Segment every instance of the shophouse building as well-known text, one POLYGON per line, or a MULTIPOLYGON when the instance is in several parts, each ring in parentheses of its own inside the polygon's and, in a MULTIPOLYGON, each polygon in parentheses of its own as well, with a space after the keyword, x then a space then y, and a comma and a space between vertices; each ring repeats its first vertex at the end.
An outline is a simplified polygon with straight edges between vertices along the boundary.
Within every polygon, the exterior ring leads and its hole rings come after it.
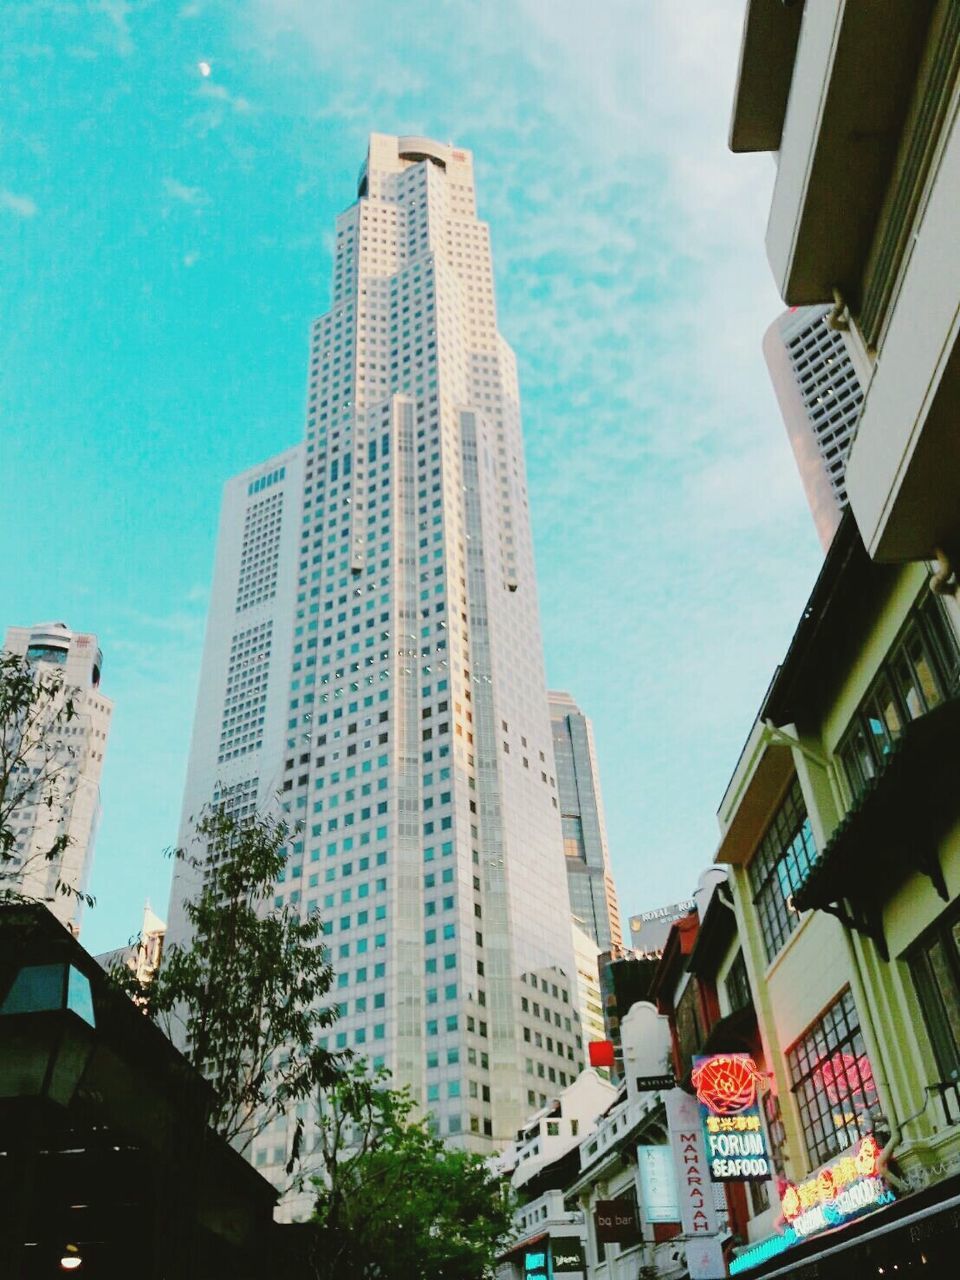
POLYGON ((768 1094, 768 1132, 780 1199, 762 1240, 753 1228, 730 1273, 790 1277, 815 1259, 818 1277, 877 1274, 877 1266, 924 1266, 929 1276, 954 1274, 947 1260, 957 1245, 960 1162, 960 792, 956 784, 960 736, 960 618, 955 601, 931 591, 932 567, 918 563, 879 565, 868 556, 851 515, 845 515, 785 657, 774 677, 720 807, 719 862, 729 867, 743 962, 743 975, 752 992, 768 1094))

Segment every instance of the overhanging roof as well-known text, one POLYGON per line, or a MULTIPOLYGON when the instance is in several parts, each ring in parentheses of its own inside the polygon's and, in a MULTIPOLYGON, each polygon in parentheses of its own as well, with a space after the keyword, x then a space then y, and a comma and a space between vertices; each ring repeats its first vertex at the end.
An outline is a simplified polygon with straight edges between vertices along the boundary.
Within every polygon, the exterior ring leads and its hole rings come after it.
POLYGON ((865 788, 835 830, 793 896, 798 910, 823 909, 845 917, 839 904, 848 903, 852 911, 846 922, 875 938, 882 952, 886 952, 880 925, 880 905, 907 875, 917 870, 929 876, 942 899, 949 900, 938 858, 938 842, 960 813, 960 792, 957 787, 958 743, 960 739, 960 699, 952 699, 908 724, 893 745, 879 773, 865 788))
POLYGON ((738 73, 729 136, 729 147, 735 152, 776 151, 780 144, 798 42, 803 4, 794 0, 748 0, 744 18, 738 73))
POLYGON ((859 645, 864 619, 896 580, 900 568, 875 564, 866 553, 853 515, 848 508, 844 515, 800 619, 786 655, 769 688, 760 713, 762 720, 770 720, 777 726, 803 723, 833 679, 843 674, 849 667, 849 648, 851 644, 859 645))

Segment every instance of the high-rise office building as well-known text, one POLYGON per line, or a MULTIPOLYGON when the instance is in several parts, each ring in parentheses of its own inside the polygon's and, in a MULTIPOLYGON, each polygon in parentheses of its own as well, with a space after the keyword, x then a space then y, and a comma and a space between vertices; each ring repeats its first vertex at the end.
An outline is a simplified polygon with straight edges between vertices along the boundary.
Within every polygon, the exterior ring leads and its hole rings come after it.
POLYGON ((605 951, 622 945, 620 916, 611 872, 597 762, 591 723, 568 693, 553 691, 549 693, 550 714, 570 902, 575 922, 605 951))
POLYGON ((827 322, 831 309, 825 306, 793 307, 775 320, 764 336, 763 351, 823 550, 828 549, 848 501, 845 477, 846 464, 863 401, 863 392, 842 332, 831 328, 827 322))
POLYGON ((45 902, 60 921, 78 933, 82 906, 77 894, 87 890, 100 811, 99 784, 113 704, 100 690, 102 655, 95 635, 72 632, 62 621, 8 629, 4 647, 8 652, 24 656, 39 667, 63 674, 61 699, 71 696, 75 715, 58 723, 54 740, 46 736, 35 752, 35 768, 51 769, 57 777, 53 790, 30 796, 14 815, 13 882, 18 891, 45 902), (49 861, 45 855, 59 836, 68 836, 63 852, 49 861), (60 883, 74 891, 66 894, 59 891, 60 883))
MULTIPOLYGON (((275 802, 302 824, 277 900, 324 917, 341 1015, 326 1043, 386 1065, 420 1100, 441 1135, 483 1152, 508 1141, 530 1110, 575 1078, 583 1063, 567 886, 539 624, 514 357, 497 329, 488 227, 476 217, 471 154, 427 139, 374 134, 360 175, 357 201, 337 219, 332 308, 313 324, 304 444, 229 482, 224 503, 180 841, 190 842, 193 816, 214 801, 244 816, 275 802)), ((169 938, 184 936, 183 898, 192 886, 181 866, 171 895, 169 938)), ((282 1149, 271 1134, 254 1147, 253 1161, 269 1172, 282 1149)))

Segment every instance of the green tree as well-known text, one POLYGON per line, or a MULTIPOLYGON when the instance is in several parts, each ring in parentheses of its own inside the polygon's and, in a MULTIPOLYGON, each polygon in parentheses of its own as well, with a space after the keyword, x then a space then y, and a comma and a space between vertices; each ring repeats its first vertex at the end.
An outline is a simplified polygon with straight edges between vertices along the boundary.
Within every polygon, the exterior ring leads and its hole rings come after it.
POLYGON ((77 779, 76 749, 64 733, 78 715, 78 691, 66 686, 61 669, 42 663, 32 663, 24 656, 4 651, 0 655, 0 901, 37 901, 31 887, 40 890, 40 900, 49 900, 50 892, 74 896, 93 906, 93 899, 55 874, 52 879, 48 867, 60 861, 71 843, 66 824, 77 779), (17 834, 25 826, 30 834, 25 840, 17 834), (35 842, 32 837, 36 830, 41 834, 35 842))
POLYGON ((491 1273, 497 1256, 510 1235, 512 1207, 483 1157, 450 1148, 430 1132, 426 1123, 413 1117, 414 1103, 408 1091, 388 1088, 386 1071, 370 1076, 365 1063, 357 1062, 339 1083, 322 1097, 318 1120, 318 1151, 324 1167, 324 1179, 318 1180, 314 1220, 319 1230, 311 1264, 318 1280, 347 1276, 362 1280, 480 1280, 491 1273))
MULTIPOLYGON (((113 976, 163 1028, 212 1084, 219 1102, 210 1123, 241 1152, 247 1152, 257 1135, 296 1104, 313 1101, 320 1089, 335 1083, 342 1072, 341 1058, 318 1046, 318 1035, 335 1021, 336 1009, 322 1005, 333 981, 320 918, 314 914, 301 920, 295 907, 270 905, 295 832, 284 822, 260 816, 242 821, 219 810, 211 810, 197 823, 196 834, 205 847, 198 858, 178 849, 174 856, 197 882, 196 894, 184 904, 191 935, 189 943, 168 946, 156 976, 144 985, 121 963, 113 976)), ((298 1122, 291 1144, 287 1171, 295 1180, 302 1175, 302 1122, 298 1122)))

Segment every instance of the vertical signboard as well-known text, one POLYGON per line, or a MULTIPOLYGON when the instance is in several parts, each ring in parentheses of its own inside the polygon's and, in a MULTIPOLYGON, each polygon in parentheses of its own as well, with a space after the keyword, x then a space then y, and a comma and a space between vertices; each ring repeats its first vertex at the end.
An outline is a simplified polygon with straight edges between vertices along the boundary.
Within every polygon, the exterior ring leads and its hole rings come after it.
POLYGON ((687 1266, 690 1280, 719 1280, 726 1275, 718 1232, 719 1227, 701 1126, 699 1105, 696 1099, 678 1088, 666 1094, 665 1100, 680 1208, 680 1219, 686 1240, 687 1266))
POLYGON ((549 1264, 548 1255, 549 1243, 547 1239, 543 1239, 536 1244, 527 1248, 524 1254, 524 1280, 549 1280, 549 1264))
POLYGON ((665 1145, 655 1146, 640 1145, 637 1149, 638 1166, 643 1210, 643 1215, 650 1223, 675 1223, 681 1221, 676 1177, 671 1148, 665 1145))
POLYGON ((733 1053, 694 1057, 691 1080, 699 1101, 711 1179, 715 1182, 757 1180, 767 1180, 772 1176, 765 1135, 762 1127, 757 1092, 760 1072, 749 1054, 733 1053))

